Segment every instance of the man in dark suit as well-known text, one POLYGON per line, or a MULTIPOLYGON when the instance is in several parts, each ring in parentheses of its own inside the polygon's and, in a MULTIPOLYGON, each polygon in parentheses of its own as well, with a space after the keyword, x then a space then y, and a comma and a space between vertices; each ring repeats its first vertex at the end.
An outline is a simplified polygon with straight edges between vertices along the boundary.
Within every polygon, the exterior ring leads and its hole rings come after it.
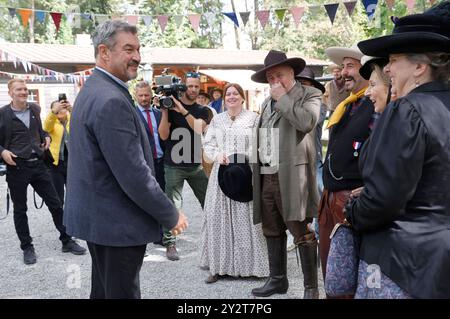
POLYGON ((158 127, 161 121, 161 111, 156 108, 152 103, 153 96, 151 88, 149 83, 145 81, 140 81, 135 88, 135 98, 137 102, 136 110, 145 128, 150 144, 154 163, 156 180, 163 191, 165 190, 164 165, 164 142, 159 138, 158 127))
POLYGON ((20 241, 20 246, 23 251, 23 260, 25 264, 35 264, 37 259, 30 234, 27 215, 27 189, 30 184, 43 199, 51 214, 55 225, 60 234, 59 238, 62 243, 62 251, 80 255, 84 254, 86 250, 71 239, 63 225, 63 211, 62 204, 54 187, 49 173, 43 161, 43 155, 50 145, 50 138, 47 133, 43 131, 40 115, 40 106, 27 102, 28 90, 25 81, 21 79, 13 79, 8 82, 8 90, 12 100, 11 103, 0 108, 0 154, 7 167, 6 180, 9 187, 14 208, 14 221, 15 229, 20 241))
POLYGON ((160 224, 171 230, 174 235, 181 233, 187 226, 186 216, 179 213, 158 185, 155 178, 151 147, 143 125, 134 108, 134 102, 128 91, 127 81, 136 77, 140 61, 139 44, 136 27, 120 20, 106 22, 96 28, 93 37, 96 61, 96 68, 77 97, 72 114, 66 201, 64 221, 69 233, 87 241, 92 260, 92 275, 91 298, 140 298, 139 273, 142 265, 147 243, 157 241, 160 234, 160 224))

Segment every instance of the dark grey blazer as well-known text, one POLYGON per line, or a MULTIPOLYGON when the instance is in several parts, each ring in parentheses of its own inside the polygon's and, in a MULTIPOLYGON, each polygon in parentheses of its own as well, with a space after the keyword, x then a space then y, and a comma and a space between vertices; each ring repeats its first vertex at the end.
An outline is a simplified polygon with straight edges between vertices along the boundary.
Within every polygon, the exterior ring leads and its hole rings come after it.
POLYGON ((133 100, 127 90, 101 71, 95 70, 75 100, 70 125, 69 154, 67 184, 67 193, 64 214, 64 223, 67 228, 67 233, 78 238, 100 245, 123 247, 141 245, 159 240, 159 223, 171 230, 176 224, 178 219, 178 212, 155 180, 149 142, 144 128, 134 109, 133 100))

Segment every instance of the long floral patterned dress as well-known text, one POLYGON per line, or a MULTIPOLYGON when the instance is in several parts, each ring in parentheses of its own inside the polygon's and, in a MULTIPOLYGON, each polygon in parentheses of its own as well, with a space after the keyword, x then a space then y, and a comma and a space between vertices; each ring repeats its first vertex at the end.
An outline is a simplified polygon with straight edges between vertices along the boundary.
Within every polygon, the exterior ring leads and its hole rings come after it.
MULTIPOLYGON (((261 224, 253 225, 252 218, 252 202, 244 203, 232 200, 224 195, 218 184, 218 170, 220 165, 215 160, 208 184, 204 209, 204 222, 202 226, 202 241, 201 267, 209 267, 211 274, 248 277, 247 276, 267 277, 269 273, 267 250, 265 239, 262 232, 261 224)), ((252 136, 253 128, 257 122, 257 114, 244 110, 233 119, 226 111, 214 117, 211 122, 204 140, 204 151, 209 158, 216 159, 218 155, 223 154, 228 156, 235 153, 244 154, 250 157, 252 146, 252 136)))

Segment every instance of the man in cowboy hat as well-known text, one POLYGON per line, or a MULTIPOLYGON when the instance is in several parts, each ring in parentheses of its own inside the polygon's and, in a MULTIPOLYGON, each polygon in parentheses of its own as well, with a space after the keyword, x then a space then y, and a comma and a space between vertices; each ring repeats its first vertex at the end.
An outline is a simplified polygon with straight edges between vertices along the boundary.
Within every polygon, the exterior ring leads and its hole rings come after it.
POLYGON ((253 165, 254 224, 262 222, 263 233, 267 240, 270 272, 270 277, 263 286, 252 290, 252 295, 266 297, 277 293, 284 294, 288 291, 287 266, 287 245, 286 228, 290 231, 299 250, 304 278, 305 298, 318 298, 317 271, 317 243, 314 233, 306 226, 311 222, 318 207, 318 193, 315 177, 316 155, 314 149, 314 139, 309 132, 313 131, 318 121, 321 101, 321 92, 315 88, 303 86, 295 80, 295 76, 305 68, 305 61, 300 58, 288 58, 284 52, 271 50, 265 58, 264 68, 252 75, 251 79, 256 82, 270 84, 270 95, 262 104, 258 135, 257 159, 253 165))
POLYGON ((329 111, 332 113, 335 109, 338 104, 346 98, 348 97, 349 93, 345 88, 345 82, 341 74, 342 70, 342 66, 333 63, 327 68, 329 72, 333 75, 333 80, 329 81, 325 86, 325 91, 323 97, 323 101, 327 106, 329 111))
POLYGON ((335 63, 343 66, 342 73, 345 83, 346 90, 350 92, 349 96, 337 106, 326 127, 330 129, 330 138, 323 168, 323 175, 324 189, 319 210, 319 229, 320 237, 319 248, 324 279, 326 272, 326 267, 330 244, 329 237, 334 226, 344 221, 343 208, 352 190, 364 185, 359 170, 358 163, 360 150, 363 144, 369 136, 375 118, 374 113, 374 107, 371 101, 363 96, 369 83, 358 73, 361 66, 360 61, 363 55, 357 46, 351 48, 331 47, 325 51, 329 58, 335 63))

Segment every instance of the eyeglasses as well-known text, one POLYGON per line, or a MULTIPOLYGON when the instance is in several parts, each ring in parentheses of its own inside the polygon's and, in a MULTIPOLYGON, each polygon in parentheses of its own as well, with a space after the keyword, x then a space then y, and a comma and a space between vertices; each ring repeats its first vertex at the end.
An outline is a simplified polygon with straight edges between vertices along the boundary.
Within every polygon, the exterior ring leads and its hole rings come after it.
POLYGON ((200 74, 196 72, 187 72, 186 74, 186 78, 200 78, 200 74))

